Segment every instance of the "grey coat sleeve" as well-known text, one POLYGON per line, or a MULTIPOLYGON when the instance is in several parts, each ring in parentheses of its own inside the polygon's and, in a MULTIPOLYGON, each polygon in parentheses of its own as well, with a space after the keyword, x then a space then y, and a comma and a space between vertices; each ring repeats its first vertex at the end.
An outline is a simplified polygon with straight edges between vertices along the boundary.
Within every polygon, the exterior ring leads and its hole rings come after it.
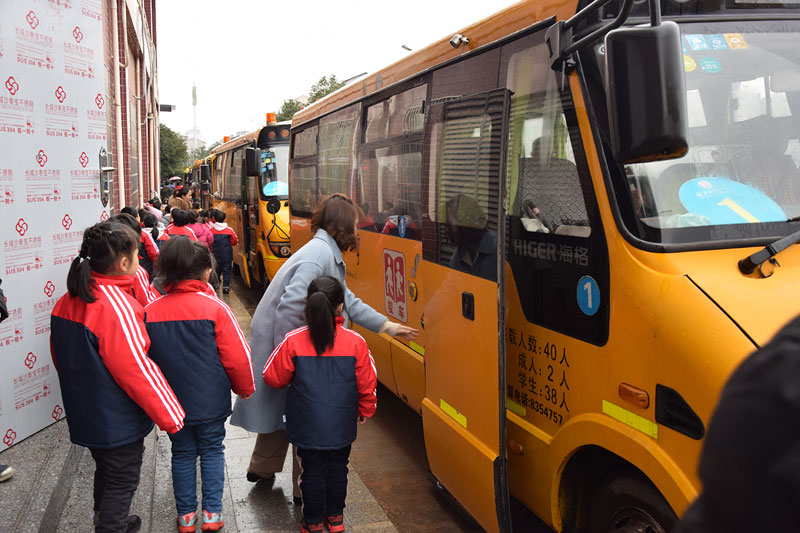
POLYGON ((287 333, 305 324, 304 311, 308 288, 310 281, 323 274, 323 268, 315 262, 307 261, 298 265, 285 285, 283 293, 279 300, 275 313, 275 324, 273 332, 273 346, 277 346, 283 339, 287 333))
POLYGON ((350 320, 374 332, 378 332, 381 327, 387 319, 387 317, 376 311, 370 306, 357 297, 345 286, 345 298, 344 305, 350 320))

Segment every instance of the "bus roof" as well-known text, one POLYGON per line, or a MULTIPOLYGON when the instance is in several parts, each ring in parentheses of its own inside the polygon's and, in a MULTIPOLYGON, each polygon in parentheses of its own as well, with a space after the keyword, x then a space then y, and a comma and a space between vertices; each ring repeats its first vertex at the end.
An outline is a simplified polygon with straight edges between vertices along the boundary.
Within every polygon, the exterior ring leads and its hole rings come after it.
POLYGON ((212 150, 212 154, 215 154, 223 152, 251 142, 259 136, 260 129, 242 135, 230 140, 227 142, 219 145, 212 150))
POLYGON ((468 53, 526 28, 540 21, 553 16, 560 20, 565 20, 575 14, 578 4, 577 0, 569 0, 551 3, 538 0, 524 0, 462 30, 456 31, 440 40, 372 74, 334 92, 296 113, 292 120, 293 127, 304 123, 386 87, 410 78, 446 61, 468 53), (450 38, 456 33, 460 33, 469 39, 469 43, 456 48, 450 45, 450 38))

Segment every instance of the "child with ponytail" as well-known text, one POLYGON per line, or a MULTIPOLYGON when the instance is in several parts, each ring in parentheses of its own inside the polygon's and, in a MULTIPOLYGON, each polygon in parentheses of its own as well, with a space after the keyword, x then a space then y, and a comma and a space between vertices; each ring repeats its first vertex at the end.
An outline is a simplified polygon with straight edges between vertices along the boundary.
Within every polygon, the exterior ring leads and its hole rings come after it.
POLYGON ((356 428, 375 413, 377 376, 374 362, 364 339, 355 332, 343 326, 344 289, 334 277, 322 276, 313 280, 308 287, 305 314, 307 325, 288 333, 272 353, 263 369, 263 378, 270 387, 279 388, 290 385, 286 405, 286 429, 288 440, 297 447, 297 454, 302 471, 299 484, 302 493, 303 519, 300 525, 301 533, 323 532, 323 520, 330 533, 344 532, 343 512, 346 495, 349 454, 357 433, 356 428))
POLYGON ((211 252, 204 244, 184 238, 172 238, 161 247, 156 283, 160 283, 167 293, 145 307, 145 323, 151 339, 150 355, 160 366, 186 411, 185 428, 171 436, 173 485, 178 516, 178 532, 194 532, 198 521, 196 490, 196 460, 201 457, 202 501, 202 531, 216 531, 223 527, 222 502, 224 479, 224 453, 225 421, 231 413, 231 390, 243 398, 248 398, 255 389, 249 345, 230 308, 218 298, 208 282, 213 266, 211 252))
POLYGON ((51 316, 51 352, 58 374, 71 442, 89 448, 95 461, 94 492, 95 525, 98 532, 132 532, 139 529, 142 521, 136 516, 127 516, 138 483, 144 447, 143 438, 152 430, 154 420, 163 431, 175 433, 183 427, 184 411, 158 367, 147 355, 150 343, 144 324, 144 310, 132 295, 133 278, 138 266, 139 238, 131 228, 115 222, 101 222, 85 230, 79 254, 73 261, 67 277, 68 292, 56 303, 51 316))

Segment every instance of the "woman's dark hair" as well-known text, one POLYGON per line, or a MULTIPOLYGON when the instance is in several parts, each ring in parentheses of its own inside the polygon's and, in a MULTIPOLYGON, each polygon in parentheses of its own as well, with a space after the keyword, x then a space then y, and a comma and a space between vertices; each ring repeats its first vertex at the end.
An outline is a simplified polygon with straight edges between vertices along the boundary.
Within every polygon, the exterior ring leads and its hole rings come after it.
POLYGON ((358 247, 358 239, 354 229, 359 219, 359 210, 350 199, 344 194, 337 193, 324 198, 313 214, 311 221, 312 234, 319 229, 324 229, 336 242, 341 251, 355 251, 358 247))
POLYGON ((131 255, 138 251, 139 239, 132 229, 127 225, 109 220, 95 225, 85 229, 79 255, 72 261, 67 278, 67 289, 71 296, 80 298, 89 304, 96 300, 92 293, 91 288, 95 283, 90 270, 104 275, 123 254, 131 255))
POLYGON ((129 206, 124 206, 120 211, 121 214, 127 214, 131 216, 135 219, 138 218, 139 214, 136 208, 129 206))
POLYGON ((151 228, 151 234, 154 240, 157 240, 160 233, 159 232, 157 227, 158 223, 156 216, 151 213, 145 214, 142 219, 142 223, 145 228, 151 228))
POLYGON ((158 265, 159 278, 163 279, 163 286, 168 287, 179 281, 192 279, 199 280, 207 268, 214 270, 214 260, 208 248, 200 242, 192 241, 186 236, 174 236, 164 243, 159 252, 158 265))
POLYGON ((123 213, 119 213, 121 214, 114 215, 109 218, 109 221, 115 222, 130 227, 139 237, 141 234, 141 225, 133 216, 123 213))
POLYGON ((311 338, 317 355, 321 355, 328 347, 333 345, 336 331, 336 308, 344 302, 344 291, 340 282, 335 278, 328 276, 321 276, 316 278, 309 284, 305 309, 305 316, 311 338))
POLYGON ((189 216, 189 212, 178 208, 173 208, 171 211, 171 218, 173 225, 180 227, 191 223, 189 216))

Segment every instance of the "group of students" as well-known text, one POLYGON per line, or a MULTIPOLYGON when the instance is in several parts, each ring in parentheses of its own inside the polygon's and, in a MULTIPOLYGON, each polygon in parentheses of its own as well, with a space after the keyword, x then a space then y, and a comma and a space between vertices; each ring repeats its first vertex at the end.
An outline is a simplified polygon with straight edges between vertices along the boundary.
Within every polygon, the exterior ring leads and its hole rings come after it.
MULTIPOLYGON (((244 401, 256 391, 249 344, 229 306, 220 299, 209 282, 215 267, 214 255, 206 244, 173 232, 151 259, 155 276, 152 283, 140 262, 151 238, 158 244, 158 237, 143 229, 131 213, 121 213, 86 229, 78 256, 73 260, 67 278, 68 293, 59 299, 51 315, 51 351, 59 379, 72 442, 89 448, 96 465, 94 480, 94 525, 97 532, 136 532, 141 526, 140 518, 128 513, 139 479, 145 437, 155 423, 168 434, 172 444, 172 473, 179 532, 195 531, 199 522, 203 531, 216 531, 224 526, 222 510, 225 422, 231 412, 231 391, 244 401), (197 510, 196 459, 201 458, 202 514, 197 510)), ((304 500, 327 502, 326 507, 308 512, 323 513, 330 533, 344 531, 342 513, 346 493, 347 459, 357 423, 375 413, 377 374, 364 338, 345 328, 342 316, 346 288, 335 278, 322 275, 308 283, 303 326, 288 333, 263 367, 262 378, 271 388, 292 385, 286 408, 288 427, 310 478, 326 472, 328 483, 306 495, 302 482, 304 500), (333 370, 352 377, 336 385, 344 410, 320 409, 320 387, 333 370), (330 449, 317 450, 318 435, 325 434, 338 427, 340 458, 328 460, 330 449)), ((300 531, 322 530, 310 527, 304 517, 300 531)))
POLYGON ((139 260, 142 268, 152 279, 160 248, 171 237, 179 235, 188 237, 192 241, 201 242, 213 253, 216 265, 212 275, 212 284, 216 287, 218 282, 221 283, 224 295, 229 293, 231 268, 233 259, 233 246, 238 245, 238 236, 225 222, 226 216, 224 212, 216 209, 193 211, 166 206, 161 214, 160 203, 156 198, 137 211, 132 207, 124 207, 120 213, 132 216, 141 227, 133 229, 140 234, 141 243, 139 253, 139 260))

